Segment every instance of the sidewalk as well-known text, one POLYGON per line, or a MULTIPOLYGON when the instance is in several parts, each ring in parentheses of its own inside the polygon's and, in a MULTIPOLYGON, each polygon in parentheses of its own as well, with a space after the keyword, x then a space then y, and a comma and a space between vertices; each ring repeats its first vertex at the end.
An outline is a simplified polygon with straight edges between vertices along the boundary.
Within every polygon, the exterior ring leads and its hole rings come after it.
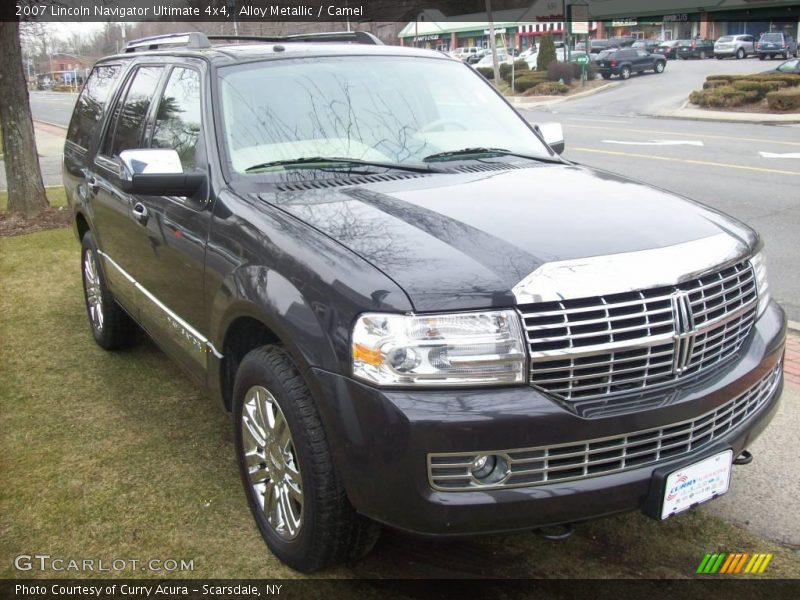
MULTIPOLYGON (((45 187, 61 185, 61 166, 63 149, 66 132, 63 128, 34 121, 34 127, 40 164, 45 187)), ((7 185, 5 171, 5 159, 0 164, 0 191, 7 190, 7 185)))
POLYGON ((586 91, 564 96, 505 96, 508 101, 514 106, 518 108, 527 109, 559 103, 571 100, 590 96, 613 88, 619 86, 622 82, 611 82, 586 91))

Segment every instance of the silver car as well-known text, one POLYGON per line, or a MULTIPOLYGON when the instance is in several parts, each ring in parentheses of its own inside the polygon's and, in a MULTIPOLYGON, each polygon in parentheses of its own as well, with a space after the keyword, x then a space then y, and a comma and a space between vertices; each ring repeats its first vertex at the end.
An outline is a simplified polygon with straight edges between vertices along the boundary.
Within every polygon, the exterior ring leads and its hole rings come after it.
POLYGON ((744 34, 740 35, 733 35, 723 36, 718 39, 714 46, 714 54, 717 59, 732 57, 739 59, 755 54, 755 40, 753 36, 744 34))

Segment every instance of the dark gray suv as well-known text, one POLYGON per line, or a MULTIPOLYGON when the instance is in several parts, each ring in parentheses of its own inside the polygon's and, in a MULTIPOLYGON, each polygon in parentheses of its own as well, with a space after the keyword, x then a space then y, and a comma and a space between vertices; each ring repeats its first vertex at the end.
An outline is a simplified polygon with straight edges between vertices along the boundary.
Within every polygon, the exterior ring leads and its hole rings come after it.
POLYGON ((269 548, 290 566, 306 572, 358 557, 372 548, 382 524, 426 535, 446 536, 534 529, 637 509, 663 520, 728 491, 732 465, 773 417, 781 391, 786 318, 770 297, 762 244, 753 230, 726 216, 675 195, 563 160, 560 126, 531 126, 471 67, 437 52, 383 46, 366 33, 224 40, 194 33, 132 41, 121 54, 98 60, 78 100, 64 149, 64 180, 78 238, 88 321, 96 343, 109 350, 132 344, 140 327, 232 414, 236 455, 249 508, 269 548))

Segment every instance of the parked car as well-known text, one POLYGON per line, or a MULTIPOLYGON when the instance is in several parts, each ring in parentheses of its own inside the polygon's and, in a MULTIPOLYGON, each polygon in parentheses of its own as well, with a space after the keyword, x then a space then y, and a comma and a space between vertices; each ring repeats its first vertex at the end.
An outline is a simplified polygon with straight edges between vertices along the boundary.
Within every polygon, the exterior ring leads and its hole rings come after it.
MULTIPOLYGON (((76 104, 64 147, 63 180, 77 238, 89 331, 101 348, 111 350, 135 343, 138 323, 207 393, 231 411, 235 457, 249 508, 267 545, 278 558, 298 571, 312 571, 368 553, 383 525, 434 537, 522 531, 637 510, 661 521, 727 492, 733 463, 762 431, 779 407, 787 320, 770 296, 761 240, 753 230, 732 218, 671 193, 562 159, 563 135, 559 125, 532 126, 481 76, 440 52, 384 45, 365 32, 231 39, 196 32, 131 41, 120 54, 98 60, 76 104)), ((121 429, 142 427, 135 409, 121 429)), ((101 371, 106 361, 96 358, 90 368, 101 371)), ((100 406, 106 398, 79 399, 100 406)))
POLYGON ((478 63, 487 56, 491 54, 488 48, 481 48, 476 52, 471 54, 466 58, 465 62, 471 65, 474 65, 478 63))
POLYGON ((465 61, 476 56, 482 52, 482 48, 474 47, 459 47, 449 53, 452 57, 460 60, 465 61))
MULTIPOLYGON (((485 54, 478 61, 474 63, 475 67, 493 67, 493 58, 490 50, 487 50, 485 54)), ((510 64, 514 60, 514 56, 508 53, 505 48, 497 48, 497 57, 499 63, 506 63, 510 64)))
POLYGON ((677 46, 677 58, 684 60, 691 58, 705 59, 710 58, 714 55, 714 41, 706 39, 692 39, 690 40, 680 40, 677 46))
POLYGON ((738 59, 742 59, 755 54, 755 38, 751 35, 730 35, 721 37, 714 43, 714 55, 717 59, 721 59, 729 57, 734 57, 738 59))
POLYGON ((630 46, 636 49, 644 50, 652 53, 661 44, 661 40, 643 39, 638 39, 630 46))
MULTIPOLYGON (((608 49, 608 39, 591 39, 589 46, 589 54, 594 55, 598 54, 602 51, 608 49)), ((578 51, 585 51, 586 47, 585 42, 580 42, 574 47, 578 51)))
POLYGON ((520 53, 519 56, 520 59, 524 60, 526 59, 538 51, 538 47, 535 45, 531 45, 520 53))
MULTIPOLYGON (((525 60, 531 70, 537 70, 538 68, 537 61, 538 63, 538 56, 539 52, 537 51, 527 57, 525 60)), ((566 62, 566 51, 565 47, 555 48, 556 60, 562 62, 566 62)))
POLYGON ((637 40, 637 38, 630 36, 620 36, 616 37, 607 38, 607 48, 610 49, 631 47, 637 40))
POLYGON ((653 51, 653 53, 659 54, 664 56, 667 60, 673 59, 677 59, 677 49, 679 44, 681 40, 670 40, 661 42, 653 51))
POLYGON ((798 57, 798 47, 797 42, 791 35, 783 33, 763 33, 756 45, 756 53, 759 59, 763 60, 768 56, 771 60, 777 56, 787 59, 791 56, 798 57))
POLYGON ((666 60, 663 56, 632 48, 621 48, 623 49, 605 51, 598 55, 595 64, 599 74, 605 79, 609 79, 613 76, 618 76, 622 79, 627 79, 633 74, 651 70, 656 73, 662 73, 666 67, 666 60))
POLYGON ((800 74, 800 58, 794 58, 786 61, 780 64, 774 69, 769 70, 764 72, 764 74, 800 74))

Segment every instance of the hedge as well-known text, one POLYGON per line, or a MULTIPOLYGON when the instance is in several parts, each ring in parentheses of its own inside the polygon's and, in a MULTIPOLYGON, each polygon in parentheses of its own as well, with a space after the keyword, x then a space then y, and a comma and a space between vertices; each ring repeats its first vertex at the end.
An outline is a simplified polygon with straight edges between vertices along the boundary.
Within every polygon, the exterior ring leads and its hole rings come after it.
POLYGON ((766 97, 770 109, 778 111, 795 111, 800 112, 800 87, 790 87, 768 93, 766 97))
POLYGON ((784 81, 776 80, 765 80, 767 79, 758 80, 752 79, 746 80, 734 80, 730 85, 735 89, 745 91, 753 91, 758 94, 757 99, 759 101, 765 97, 770 92, 776 91, 787 86, 787 85, 784 81))
POLYGON ((691 103, 701 106, 708 107, 722 107, 727 108, 740 106, 744 104, 755 102, 758 98, 758 91, 753 91, 739 90, 731 86, 722 86, 702 91, 695 91, 691 93, 689 99, 691 103))
MULTIPOLYGON (((523 60, 517 60, 513 62, 515 78, 519 76, 522 73, 526 73, 531 70, 527 63, 523 60)), ((500 77, 508 83, 510 84, 512 71, 512 65, 504 62, 499 67, 500 77)))
POLYGON ((557 82, 548 81, 548 82, 539 83, 530 89, 526 91, 524 95, 528 96, 549 95, 547 96, 561 95, 567 93, 569 89, 568 85, 557 82))
POLYGON ((523 93, 532 88, 541 84, 545 82, 542 78, 538 77, 532 77, 527 74, 526 75, 515 80, 514 90, 518 93, 523 93))
POLYGON ((493 68, 489 67, 477 67, 476 70, 487 79, 489 80, 493 80, 494 76, 493 68))

